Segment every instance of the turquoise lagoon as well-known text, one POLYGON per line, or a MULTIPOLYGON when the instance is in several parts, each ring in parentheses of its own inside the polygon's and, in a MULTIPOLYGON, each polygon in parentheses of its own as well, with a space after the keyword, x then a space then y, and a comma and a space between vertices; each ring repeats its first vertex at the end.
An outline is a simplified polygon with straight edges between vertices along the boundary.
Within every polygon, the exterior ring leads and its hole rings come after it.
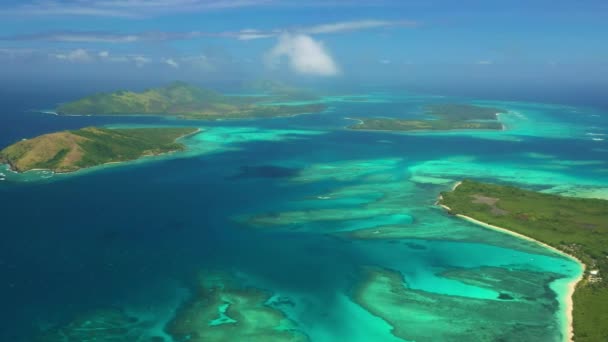
POLYGON ((2 320, 1 339, 15 341, 55 341, 59 335, 81 338, 83 331, 103 342, 120 336, 126 341, 197 341, 188 331, 198 328, 203 336, 238 336, 252 340, 369 341, 411 341, 472 339, 562 341, 566 333, 564 305, 567 283, 582 273, 578 264, 536 244, 480 227, 450 216, 434 204, 439 194, 464 177, 515 184, 527 188, 565 195, 608 198, 608 144, 602 138, 608 131, 608 116, 595 109, 524 102, 500 102, 387 92, 323 97, 327 112, 287 118, 209 123, 151 118, 62 117, 20 112, 17 127, 1 136, 2 144, 47 131, 93 125, 124 127, 155 125, 196 125, 203 132, 183 139, 188 148, 185 152, 63 175, 35 172, 18 175, 2 168, 0 211, 3 237, 0 241, 2 320), (344 118, 361 116, 421 117, 424 104, 456 101, 485 104, 510 110, 499 117, 508 129, 494 132, 399 133, 350 131, 343 128, 353 121, 344 118), (198 302, 206 303, 200 311, 185 310, 198 302), (195 328, 183 322, 201 320, 195 328))

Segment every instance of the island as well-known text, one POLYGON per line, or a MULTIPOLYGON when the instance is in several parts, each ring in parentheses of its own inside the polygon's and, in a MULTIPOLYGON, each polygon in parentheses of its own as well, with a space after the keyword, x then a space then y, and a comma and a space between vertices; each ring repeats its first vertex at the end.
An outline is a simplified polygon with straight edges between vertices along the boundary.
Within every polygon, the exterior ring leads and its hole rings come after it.
POLYGON ((503 109, 465 104, 438 104, 436 105, 430 105, 425 107, 425 114, 430 118, 421 120, 413 119, 389 118, 378 117, 362 118, 352 118, 359 122, 347 128, 357 130, 405 131, 438 131, 461 130, 503 130, 503 125, 497 118, 498 114, 508 112, 503 109))
POLYGON ((245 93, 250 93, 269 96, 279 101, 309 101, 319 99, 318 95, 308 89, 298 87, 274 80, 263 79, 261 80, 256 80, 244 82, 241 86, 241 91, 245 93))
POLYGON ((141 128, 127 129, 114 129, 89 127, 78 130, 71 130, 46 134, 30 139, 24 139, 0 151, 0 163, 8 164, 12 171, 19 172, 41 169, 62 173, 72 172, 81 169, 109 163, 115 163, 133 160, 146 156, 156 155, 184 150, 185 146, 175 140, 198 132, 199 128, 186 127, 141 128))
POLYGON ((109 93, 99 93, 75 101, 62 104, 55 110, 58 115, 147 115, 170 116, 186 119, 215 120, 232 119, 283 117, 323 111, 325 107, 321 104, 273 104, 280 96, 273 98, 250 96, 228 96, 212 90, 198 87, 182 82, 174 82, 164 87, 149 89, 142 92, 137 92, 122 90, 109 93))
POLYGON ((575 341, 608 341, 608 282, 605 277, 608 272, 608 200, 565 197, 520 189, 510 186, 483 183, 466 180, 457 185, 453 191, 442 193, 438 203, 446 208, 450 213, 486 226, 490 228, 532 239, 580 260, 586 266, 583 277, 576 284, 571 286, 573 305, 569 319, 571 323, 575 341))

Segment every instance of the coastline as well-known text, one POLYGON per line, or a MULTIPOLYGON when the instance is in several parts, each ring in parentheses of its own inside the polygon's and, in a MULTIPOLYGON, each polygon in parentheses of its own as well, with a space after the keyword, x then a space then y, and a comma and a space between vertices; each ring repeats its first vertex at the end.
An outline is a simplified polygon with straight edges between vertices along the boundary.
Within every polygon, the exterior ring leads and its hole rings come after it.
MULTIPOLYGON (((12 165, 9 163, 0 162, 0 164, 4 165, 8 165, 8 171, 18 174, 25 174, 29 172, 47 171, 55 175, 65 175, 72 174, 92 169, 109 165, 123 164, 126 163, 141 160, 145 158, 154 157, 172 154, 184 150, 173 150, 165 152, 152 154, 144 154, 137 158, 117 161, 113 161, 91 166, 68 171, 58 171, 50 169, 43 169, 35 168, 24 171, 19 171, 13 170, 12 165)), ((200 127, 193 132, 184 134, 180 136, 175 139, 176 142, 184 138, 195 135, 203 131, 200 127)))
MULTIPOLYGON (((404 134, 429 133, 437 134, 446 133, 476 132, 497 132, 506 131, 506 126, 505 128, 504 123, 500 129, 451 129, 433 130, 429 129, 403 130, 377 129, 373 129, 367 128, 363 129, 353 128, 357 126, 344 126, 343 129, 349 131, 374 132, 404 134)), ((344 119, 359 121, 360 122, 356 124, 362 124, 365 123, 361 120, 348 117, 344 117, 344 119)))
MULTIPOLYGON (((573 297, 577 284, 583 279, 586 265, 576 257, 538 240, 532 238, 528 236, 497 226, 484 222, 462 214, 456 214, 455 216, 470 222, 489 229, 514 236, 518 238, 533 242, 553 251, 571 260, 576 262, 581 266, 582 270, 581 274, 576 278, 572 280, 568 283, 565 302, 566 324, 564 334, 564 341, 573 342, 574 333, 573 328, 573 309, 574 305, 573 301, 573 297)), ((440 195, 437 204, 448 212, 451 212, 451 208, 440 203, 442 198, 440 195)), ((457 182, 452 188, 453 192, 463 182, 457 182)))

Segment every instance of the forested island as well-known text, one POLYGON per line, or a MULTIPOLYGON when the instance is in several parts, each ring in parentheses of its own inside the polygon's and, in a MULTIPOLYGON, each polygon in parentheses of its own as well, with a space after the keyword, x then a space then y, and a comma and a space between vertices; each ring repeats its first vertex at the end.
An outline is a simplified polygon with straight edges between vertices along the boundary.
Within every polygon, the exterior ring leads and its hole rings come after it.
MULTIPOLYGON (((142 92, 136 92, 124 90, 107 93, 99 93, 72 102, 61 104, 55 111, 60 115, 150 115, 173 116, 186 119, 216 120, 227 119, 260 118, 293 116, 300 114, 320 112, 325 109, 322 104, 291 105, 274 105, 270 103, 261 103, 259 97, 243 96, 228 96, 212 90, 198 87, 182 82, 175 82, 164 87, 149 89, 142 92)), ((273 83, 259 84, 254 90, 265 89, 276 94, 276 98, 263 100, 275 100, 294 96, 298 93, 290 87, 281 93, 282 87, 273 83)))
POLYGON ((524 190, 509 186, 482 183, 466 180, 456 187, 454 191, 441 193, 439 204, 446 206, 452 214, 461 215, 528 237, 555 248, 582 261, 586 266, 584 277, 578 284, 573 295, 573 327, 575 341, 608 341, 608 282, 605 277, 608 272, 608 200, 564 197, 524 190))
POLYGON ((503 109, 464 104, 438 104, 436 105, 430 105, 425 107, 425 113, 430 119, 418 120, 394 118, 383 118, 379 117, 371 118, 354 118, 360 122, 347 128, 358 130, 406 131, 437 131, 460 130, 503 130, 503 124, 497 120, 497 114, 508 112, 503 109))
POLYGON ((20 141, 0 151, 0 163, 8 164, 11 170, 18 172, 24 172, 37 169, 50 170, 59 173, 64 173, 108 163, 122 162, 137 159, 142 157, 184 150, 185 146, 175 140, 188 135, 196 133, 200 129, 191 127, 179 128, 153 128, 113 129, 89 127, 81 129, 46 134, 33 138, 20 141))

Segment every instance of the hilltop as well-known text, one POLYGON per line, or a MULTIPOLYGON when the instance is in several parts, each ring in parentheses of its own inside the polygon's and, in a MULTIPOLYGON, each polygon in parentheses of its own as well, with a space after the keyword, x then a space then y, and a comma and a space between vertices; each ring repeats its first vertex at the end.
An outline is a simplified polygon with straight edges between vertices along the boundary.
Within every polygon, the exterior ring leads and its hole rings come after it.
POLYGON ((321 105, 269 105, 260 103, 258 98, 239 96, 227 96, 213 90, 202 88, 182 82, 175 82, 163 87, 150 89, 140 92, 122 90, 109 93, 99 93, 71 102, 60 105, 55 111, 61 115, 152 115, 175 116, 190 119, 204 119, 208 120, 291 116, 299 114, 318 112, 325 108, 321 105))
POLYGON ((90 127, 77 130, 65 131, 46 134, 18 142, 0 151, 0 163, 7 163, 13 171, 23 172, 35 169, 44 169, 62 173, 75 171, 80 169, 113 162, 122 162, 136 159, 146 156, 183 150, 185 146, 175 141, 179 138, 197 132, 198 128, 149 128, 127 129, 111 129, 90 127))

